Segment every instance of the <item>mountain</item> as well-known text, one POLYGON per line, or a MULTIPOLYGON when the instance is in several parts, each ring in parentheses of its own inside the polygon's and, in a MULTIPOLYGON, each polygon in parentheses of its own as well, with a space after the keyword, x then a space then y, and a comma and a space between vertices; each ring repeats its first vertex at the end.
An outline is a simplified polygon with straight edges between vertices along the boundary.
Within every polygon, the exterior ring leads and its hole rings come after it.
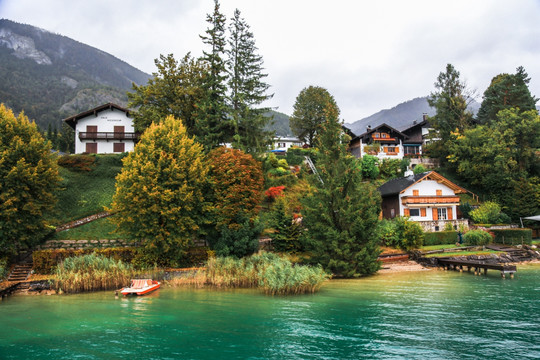
MULTIPOLYGON (((372 115, 357 121, 351 124, 344 124, 355 134, 359 135, 365 132, 368 125, 375 127, 383 123, 384 123, 400 131, 408 128, 415 122, 421 122, 424 113, 429 116, 433 116, 437 113, 434 108, 430 107, 427 101, 427 97, 420 97, 399 104, 390 109, 382 110, 372 115)), ((469 106, 469 110, 475 115, 481 105, 473 100, 469 106)))
POLYGON ((44 130, 50 124, 58 126, 63 118, 81 112, 108 102, 114 102, 123 106, 127 105, 126 91, 131 90, 132 83, 145 84, 150 76, 119 59, 100 50, 60 35, 28 25, 16 23, 6 19, 0 19, 0 102, 6 104, 17 113, 23 110, 28 117, 34 120, 44 130))
POLYGON ((289 116, 285 114, 275 111, 271 110, 269 115, 273 116, 273 122, 266 127, 267 130, 273 130, 277 136, 281 137, 285 137, 292 136, 292 132, 289 125, 289 116))

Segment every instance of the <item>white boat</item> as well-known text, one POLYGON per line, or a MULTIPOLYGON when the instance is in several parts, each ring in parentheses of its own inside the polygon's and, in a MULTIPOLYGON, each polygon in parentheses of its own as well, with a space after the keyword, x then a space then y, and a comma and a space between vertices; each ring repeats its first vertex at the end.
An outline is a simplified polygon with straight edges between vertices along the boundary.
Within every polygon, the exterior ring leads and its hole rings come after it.
POLYGON ((120 293, 126 296, 129 295, 143 295, 153 291, 160 287, 160 282, 149 279, 133 279, 130 287, 123 288, 120 293))

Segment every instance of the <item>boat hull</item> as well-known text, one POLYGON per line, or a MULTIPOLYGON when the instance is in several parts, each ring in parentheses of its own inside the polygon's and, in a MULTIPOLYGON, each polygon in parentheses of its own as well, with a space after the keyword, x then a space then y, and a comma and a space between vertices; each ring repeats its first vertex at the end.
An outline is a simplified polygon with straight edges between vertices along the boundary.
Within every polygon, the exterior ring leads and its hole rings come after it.
POLYGON ((125 296, 134 295, 144 295, 156 290, 160 287, 160 283, 156 281, 152 281, 152 283, 143 287, 130 287, 124 288, 121 290, 121 294, 125 296))

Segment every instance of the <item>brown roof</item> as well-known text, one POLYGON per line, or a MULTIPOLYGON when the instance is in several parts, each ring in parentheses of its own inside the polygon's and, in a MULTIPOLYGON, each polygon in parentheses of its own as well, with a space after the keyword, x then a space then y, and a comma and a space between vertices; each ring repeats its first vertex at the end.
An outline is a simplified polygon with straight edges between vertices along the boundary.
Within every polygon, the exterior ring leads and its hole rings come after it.
POLYGON ((128 117, 130 113, 130 110, 113 103, 109 103, 102 105, 84 112, 78 114, 64 119, 62 120, 74 129, 77 121, 90 115, 97 116, 98 113, 105 110, 109 110, 116 109, 125 112, 128 117))

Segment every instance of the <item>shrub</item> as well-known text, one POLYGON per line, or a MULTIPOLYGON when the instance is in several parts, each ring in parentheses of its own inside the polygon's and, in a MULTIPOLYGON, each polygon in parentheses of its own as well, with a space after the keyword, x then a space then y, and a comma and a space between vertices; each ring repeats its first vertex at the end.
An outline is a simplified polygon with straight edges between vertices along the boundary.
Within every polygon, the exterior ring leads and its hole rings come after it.
POLYGON ((377 232, 382 244, 386 246, 397 248, 408 251, 422 246, 424 236, 422 228, 419 224, 404 217, 398 217, 391 220, 383 220, 379 223, 377 232))
POLYGON ((470 215, 473 221, 478 224, 494 224, 499 223, 500 216, 501 212, 501 208, 497 203, 488 201, 479 206, 477 209, 470 211, 470 215))
POLYGON ((285 186, 276 186, 274 187, 270 187, 265 193, 268 199, 273 200, 283 195, 283 191, 285 188, 285 186))
POLYGON ((361 160, 362 177, 365 179, 375 179, 378 177, 379 173, 379 168, 377 167, 378 159, 377 157, 369 155, 364 155, 361 160))
POLYGON ((7 258, 1 258, 0 261, 0 281, 2 281, 8 274, 8 269, 9 271, 7 258))
POLYGON ((461 204, 460 203, 459 208, 460 210, 463 215, 464 218, 468 219, 472 218, 470 216, 470 212, 474 209, 472 205, 468 202, 465 202, 461 204))
POLYGON ((426 172, 427 170, 422 164, 418 164, 418 166, 417 164, 413 170, 413 173, 416 174, 420 174, 426 172))
POLYGON ((129 283, 135 272, 132 266, 121 261, 94 254, 89 254, 65 259, 56 269, 56 279, 54 285, 57 291, 61 290, 67 293, 102 290, 110 290, 117 289, 129 283))
POLYGON ((384 219, 378 223, 377 232, 379 238, 381 242, 381 245, 389 247, 398 248, 399 246, 399 237, 397 233, 396 225, 395 221, 384 219))
POLYGON ((381 163, 379 165, 379 169, 381 177, 389 179, 399 177, 401 172, 401 165, 402 161, 399 159, 383 159, 381 163))
POLYGON ((59 166, 75 171, 85 172, 89 172, 94 169, 96 160, 96 156, 90 155, 79 154, 77 155, 67 155, 59 157, 57 161, 59 166))
POLYGON ((250 255, 257 251, 259 246, 258 237, 264 228, 258 218, 252 219, 243 218, 243 220, 237 219, 235 222, 234 226, 230 226, 222 225, 218 227, 218 236, 217 240, 213 239, 209 239, 213 249, 217 256, 230 256, 240 258, 250 255))
POLYGON ((513 229, 489 229, 493 233, 495 237, 493 241, 496 243, 507 244, 511 245, 526 244, 530 245, 532 242, 532 229, 524 228, 517 228, 513 229))
POLYGON ((493 240, 491 235, 487 232, 482 230, 472 230, 465 233, 464 238, 464 243, 468 245, 484 245, 488 244, 493 240))
POLYGON ((424 238, 423 245, 426 246, 436 245, 451 244, 455 244, 458 240, 456 231, 441 231, 439 232, 429 232, 424 234, 424 238))
POLYGON ((275 251, 293 253, 304 250, 299 240, 301 235, 302 225, 296 220, 295 215, 300 216, 297 214, 289 215, 286 210, 285 202, 283 199, 279 199, 272 210, 271 217, 271 226, 274 231, 270 235, 272 241, 272 245, 275 251))

